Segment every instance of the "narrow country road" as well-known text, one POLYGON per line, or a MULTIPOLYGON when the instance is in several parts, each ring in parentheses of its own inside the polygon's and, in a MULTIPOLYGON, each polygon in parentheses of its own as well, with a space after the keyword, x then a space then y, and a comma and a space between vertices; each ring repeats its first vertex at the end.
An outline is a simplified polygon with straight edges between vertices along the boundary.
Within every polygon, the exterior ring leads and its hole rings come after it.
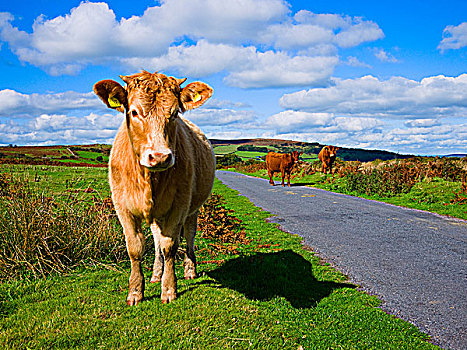
POLYGON ((304 238, 304 243, 349 277, 351 281, 370 293, 379 296, 383 301, 382 308, 398 317, 411 322, 423 331, 432 336, 433 342, 444 348, 467 349, 466 321, 467 317, 467 277, 466 272, 467 222, 421 211, 413 210, 302 186, 282 187, 277 185, 273 187, 265 180, 225 171, 217 171, 216 176, 225 184, 249 198, 254 204, 274 214, 273 221, 278 223, 285 231, 298 234, 304 238))

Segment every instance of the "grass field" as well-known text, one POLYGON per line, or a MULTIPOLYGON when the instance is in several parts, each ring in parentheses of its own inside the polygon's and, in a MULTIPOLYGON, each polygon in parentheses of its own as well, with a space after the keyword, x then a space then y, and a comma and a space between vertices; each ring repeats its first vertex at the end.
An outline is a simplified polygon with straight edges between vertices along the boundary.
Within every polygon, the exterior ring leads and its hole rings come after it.
MULTIPOLYGON (((200 279, 188 281, 181 279, 183 272, 180 260, 176 272, 179 277, 179 298, 169 305, 160 304, 160 284, 147 284, 144 302, 136 307, 128 307, 125 302, 128 285, 129 262, 117 264, 102 264, 94 261, 64 275, 51 274, 48 278, 4 281, 0 286, 0 343, 3 349, 60 349, 67 348, 86 349, 93 348, 116 349, 313 349, 437 349, 412 325, 387 314, 378 308, 379 300, 360 291, 353 285, 347 283, 345 276, 319 260, 313 253, 303 249, 300 238, 278 230, 276 225, 265 222, 269 214, 255 207, 244 197, 216 181, 214 191, 225 199, 225 207, 241 220, 248 243, 228 243, 222 247, 235 245, 236 249, 214 249, 221 244, 214 239, 197 238, 197 244, 200 279)), ((50 167, 1 167, 2 172, 27 174, 38 191, 67 191, 67 181, 84 187, 90 185, 99 190, 102 197, 108 194, 105 169, 50 167)), ((150 279, 153 256, 146 255, 144 271, 146 280, 150 279)))
MULTIPOLYGON (((241 151, 237 150, 238 145, 224 145, 220 146, 216 146, 214 149, 215 155, 220 156, 233 153, 240 157, 244 161, 251 159, 256 159, 260 158, 265 157, 267 153, 263 152, 245 151, 241 151)), ((300 157, 301 160, 308 161, 312 161, 318 159, 318 156, 314 154, 302 154, 300 157)), ((277 152, 277 149, 273 147, 267 147, 271 150, 277 152)))

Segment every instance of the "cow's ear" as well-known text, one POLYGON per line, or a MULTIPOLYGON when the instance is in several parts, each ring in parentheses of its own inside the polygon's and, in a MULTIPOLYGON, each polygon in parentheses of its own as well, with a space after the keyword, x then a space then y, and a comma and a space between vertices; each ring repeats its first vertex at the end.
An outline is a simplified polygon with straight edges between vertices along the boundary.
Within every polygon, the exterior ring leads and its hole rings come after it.
POLYGON ((93 89, 96 94, 106 104, 108 108, 115 109, 123 113, 125 108, 127 105, 127 94, 125 90, 118 82, 111 80, 102 80, 95 84, 93 89))
POLYGON ((200 107, 203 104, 212 96, 213 90, 211 87, 204 83, 200 82, 192 82, 182 89, 180 98, 181 104, 182 112, 200 107))

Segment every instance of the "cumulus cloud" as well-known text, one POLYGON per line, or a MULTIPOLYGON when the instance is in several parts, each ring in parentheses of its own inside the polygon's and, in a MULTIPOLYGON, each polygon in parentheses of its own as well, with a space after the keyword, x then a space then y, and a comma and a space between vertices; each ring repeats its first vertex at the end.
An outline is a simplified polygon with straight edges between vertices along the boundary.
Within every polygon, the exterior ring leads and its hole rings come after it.
MULTIPOLYGON (((22 94, 12 90, 0 90, 0 144, 42 145, 47 144, 71 144, 112 143, 117 131, 123 120, 123 114, 109 111, 93 93, 79 93, 71 91, 63 93, 49 94, 22 94)), ((256 116, 249 105, 235 101, 211 99, 202 108, 187 112, 184 116, 202 127, 208 134, 217 133, 228 128, 243 130, 256 126, 256 116)))
POLYGON ((361 67, 370 68, 372 67, 368 64, 360 61, 357 57, 352 56, 348 56, 346 61, 343 62, 343 64, 348 65, 354 67, 361 67))
POLYGON ((467 113, 467 74, 463 74, 457 77, 436 76, 425 78, 419 82, 401 77, 394 77, 388 80, 384 81, 372 76, 366 76, 355 79, 334 79, 334 85, 329 87, 309 89, 282 96, 279 102, 283 108, 312 112, 324 112, 357 116, 412 118, 441 117, 465 117, 467 113))
POLYGON ((274 87, 299 86, 309 85, 314 86, 320 86, 327 85, 329 77, 338 61, 338 57, 326 56, 311 57, 305 56, 297 56, 291 57, 283 52, 276 52, 269 51, 264 53, 258 53, 256 61, 243 69, 238 71, 232 71, 224 80, 226 84, 243 88, 274 87))
POLYGON ((441 51, 452 49, 460 49, 467 46, 467 22, 463 22, 457 26, 450 25, 445 28, 443 32, 443 38, 438 47, 441 51))
POLYGON ((374 51, 375 57, 379 60, 383 62, 395 63, 399 61, 391 54, 385 51, 384 49, 380 48, 375 48, 374 51))
POLYGON ((67 144, 112 143, 114 137, 118 128, 123 120, 123 115, 101 114, 96 114, 92 113, 83 117, 70 116, 63 114, 42 114, 33 118, 24 124, 17 121, 12 121, 4 123, 0 123, 0 144, 42 145, 43 144, 67 144))
POLYGON ((150 69, 171 70, 190 77, 197 78, 216 73, 224 70, 229 72, 224 80, 227 85, 244 88, 278 87, 287 86, 302 86, 306 85, 317 86, 325 85, 335 66, 338 62, 338 58, 334 56, 317 56, 313 57, 301 55, 291 56, 286 52, 282 51, 276 52, 271 50, 264 52, 258 51, 254 46, 242 47, 223 44, 213 44, 201 39, 196 45, 182 45, 169 48, 168 54, 160 57, 146 59, 142 58, 126 59, 127 63, 135 68, 144 66, 150 69))
POLYGON ((102 105, 93 92, 85 93, 80 93, 72 91, 59 93, 41 94, 36 93, 30 94, 24 94, 10 89, 0 90, 0 116, 10 116, 22 117, 42 113, 58 113, 71 110, 80 109, 103 109, 102 105))
POLYGON ((467 125, 465 121, 467 114, 467 73, 456 77, 434 76, 417 81, 399 77, 383 80, 370 76, 353 79, 334 79, 331 86, 304 90, 282 96, 279 104, 287 110, 268 118, 268 124, 274 137, 312 141, 349 147, 383 149, 397 152, 417 154, 433 154, 464 153, 467 148, 467 125), (313 121, 313 116, 326 116, 322 124, 313 121))
POLYGON ((119 19, 106 3, 83 2, 68 14, 49 19, 41 16, 36 19, 30 33, 13 26, 14 16, 8 13, 0 13, 0 39, 8 44, 10 49, 23 61, 42 68, 52 75, 75 74, 88 65, 109 64, 119 64, 127 68, 169 70, 196 77, 200 77, 222 72, 226 73, 226 81, 229 85, 245 88, 295 86, 309 84, 313 86, 320 85, 331 75, 338 60, 338 49, 352 47, 382 38, 384 34, 376 23, 361 18, 331 14, 316 14, 303 10, 293 15, 287 2, 283 0, 235 0, 224 2, 213 0, 164 0, 158 6, 148 7, 143 14, 119 19))
MULTIPOLYGON (((373 41, 384 38, 384 34, 377 24, 371 21, 364 20, 360 17, 353 17, 334 14, 317 14, 303 9, 295 14, 294 19, 301 25, 307 24, 310 25, 317 26, 323 31, 327 30, 326 33, 332 32, 332 36, 326 39, 330 39, 340 47, 347 48, 357 46, 365 42, 373 41)), ((324 37, 324 33, 317 37, 324 37)))
POLYGON ((318 127, 323 127, 334 123, 334 118, 333 114, 327 113, 312 113, 288 110, 274 115, 268 118, 265 124, 265 128, 271 128, 276 131, 282 133, 296 132, 298 131, 305 132, 308 130, 318 127))
POLYGON ((246 124, 254 121, 255 117, 254 112, 250 111, 230 109, 218 109, 202 108, 185 113, 184 117, 192 121, 196 124, 203 127, 211 127, 224 126, 228 127, 234 125, 238 128, 242 128, 246 124))

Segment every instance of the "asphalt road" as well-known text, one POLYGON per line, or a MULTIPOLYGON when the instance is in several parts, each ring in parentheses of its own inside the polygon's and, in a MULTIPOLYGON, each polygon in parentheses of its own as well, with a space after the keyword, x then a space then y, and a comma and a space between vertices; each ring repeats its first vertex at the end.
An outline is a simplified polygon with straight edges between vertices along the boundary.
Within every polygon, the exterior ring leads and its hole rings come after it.
POLYGON ((423 211, 413 210, 302 186, 282 187, 278 183, 273 187, 265 180, 225 171, 217 171, 216 176, 225 184, 249 198, 254 204, 274 214, 273 221, 279 223, 283 230, 303 236, 305 244, 309 246, 323 258, 349 277, 352 282, 371 294, 376 295, 383 301, 382 308, 386 311, 414 324, 420 329, 431 336, 434 343, 444 348, 467 350, 466 320, 467 316, 467 276, 466 272, 467 242, 467 221, 452 219, 423 211))

